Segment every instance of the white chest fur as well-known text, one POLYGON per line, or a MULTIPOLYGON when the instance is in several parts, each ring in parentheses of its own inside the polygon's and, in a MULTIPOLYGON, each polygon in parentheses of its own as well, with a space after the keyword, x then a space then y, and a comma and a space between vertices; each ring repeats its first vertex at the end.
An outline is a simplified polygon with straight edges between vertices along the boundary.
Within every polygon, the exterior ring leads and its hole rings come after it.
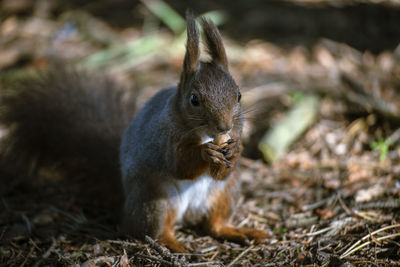
POLYGON ((167 193, 172 205, 176 209, 177 221, 180 222, 186 222, 184 221, 194 222, 201 219, 206 214, 207 214, 210 208, 210 195, 214 193, 217 190, 221 190, 225 187, 226 181, 216 181, 206 173, 201 176, 193 181, 179 181, 175 186, 171 186, 167 189, 167 193), (190 220, 186 220, 187 217, 190 220))

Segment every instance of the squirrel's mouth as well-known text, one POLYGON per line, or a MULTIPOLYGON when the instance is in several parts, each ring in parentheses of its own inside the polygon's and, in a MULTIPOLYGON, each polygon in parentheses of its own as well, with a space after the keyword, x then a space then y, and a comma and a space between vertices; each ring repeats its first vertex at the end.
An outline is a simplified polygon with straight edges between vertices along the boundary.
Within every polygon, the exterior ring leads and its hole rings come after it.
POLYGON ((210 142, 213 142, 218 135, 213 132, 208 130, 209 129, 202 129, 204 130, 200 131, 197 133, 201 140, 201 142, 202 144, 210 142))
POLYGON ((229 136, 232 131, 232 128, 227 131, 221 132, 216 133, 218 134, 208 134, 204 133, 200 134, 201 143, 204 144, 204 143, 213 142, 219 137, 225 135, 229 136))

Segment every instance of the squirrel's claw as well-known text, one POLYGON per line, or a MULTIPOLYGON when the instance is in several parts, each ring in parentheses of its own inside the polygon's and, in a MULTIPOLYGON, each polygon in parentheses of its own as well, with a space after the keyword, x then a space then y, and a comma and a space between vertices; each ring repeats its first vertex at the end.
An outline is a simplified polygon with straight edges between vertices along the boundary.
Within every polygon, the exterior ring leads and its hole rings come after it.
POLYGON ((227 142, 228 145, 227 146, 223 148, 223 153, 226 159, 230 160, 235 157, 240 149, 240 143, 233 139, 229 139, 227 142))
POLYGON ((226 153, 225 149, 218 146, 212 143, 206 143, 204 144, 203 145, 202 156, 203 160, 207 161, 207 162, 215 164, 222 165, 228 168, 232 167, 231 163, 225 156, 224 152, 226 153))
POLYGON ((224 157, 225 166, 228 168, 232 168, 234 166, 232 166, 230 161, 225 158, 224 157))

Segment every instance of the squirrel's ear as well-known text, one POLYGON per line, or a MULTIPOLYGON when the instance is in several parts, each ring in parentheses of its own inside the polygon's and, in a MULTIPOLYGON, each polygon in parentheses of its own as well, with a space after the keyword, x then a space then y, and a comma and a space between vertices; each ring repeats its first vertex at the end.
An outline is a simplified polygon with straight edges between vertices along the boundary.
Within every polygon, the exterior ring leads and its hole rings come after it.
POLYGON ((228 63, 226 54, 224 46, 222 40, 222 38, 217 28, 214 23, 210 20, 202 17, 201 22, 203 30, 203 38, 205 42, 206 48, 211 57, 213 62, 219 65, 222 65, 228 71, 228 63))
POLYGON ((187 31, 187 37, 186 52, 184 60, 183 69, 184 74, 188 74, 190 75, 194 73, 198 69, 199 63, 199 33, 193 13, 189 10, 186 11, 187 31))

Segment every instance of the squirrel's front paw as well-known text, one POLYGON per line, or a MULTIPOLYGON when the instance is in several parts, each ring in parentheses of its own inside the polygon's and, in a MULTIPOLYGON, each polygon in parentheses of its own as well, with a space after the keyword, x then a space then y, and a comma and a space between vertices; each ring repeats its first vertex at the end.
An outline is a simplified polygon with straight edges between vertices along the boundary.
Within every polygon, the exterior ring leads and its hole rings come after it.
POLYGON ((223 144, 225 145, 222 149, 221 147, 221 152, 223 153, 225 158, 228 160, 230 160, 235 157, 240 149, 240 143, 237 141, 233 139, 229 139, 226 143, 223 144))
POLYGON ((230 161, 226 159, 225 155, 224 154, 223 148, 210 142, 202 145, 201 155, 204 161, 224 166, 228 168, 231 168, 232 166, 230 161))

